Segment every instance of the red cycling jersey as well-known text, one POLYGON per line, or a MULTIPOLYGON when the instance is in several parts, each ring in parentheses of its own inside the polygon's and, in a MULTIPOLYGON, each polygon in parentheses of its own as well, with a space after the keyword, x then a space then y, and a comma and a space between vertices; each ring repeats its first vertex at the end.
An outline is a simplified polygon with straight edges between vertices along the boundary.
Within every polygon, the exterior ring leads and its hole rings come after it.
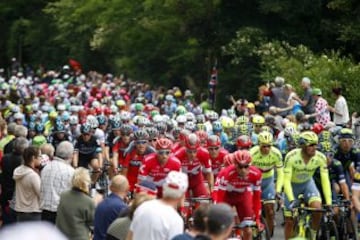
POLYGON ((223 148, 220 148, 218 156, 215 158, 211 158, 211 155, 210 157, 212 170, 214 175, 214 178, 216 178, 216 177, 223 167, 224 166, 224 162, 223 159, 229 152, 223 148))
POLYGON ((180 142, 175 142, 177 143, 174 143, 171 149, 171 152, 174 153, 178 151, 178 150, 182 148, 182 144, 181 146, 180 142))
POLYGON ((122 142, 120 138, 119 139, 114 145, 112 148, 112 152, 114 153, 117 152, 118 154, 118 162, 119 166, 123 166, 125 159, 125 153, 124 155, 125 150, 128 146, 128 143, 127 145, 122 142))
POLYGON ((197 150, 196 156, 194 160, 190 161, 186 153, 186 148, 182 147, 173 155, 180 160, 182 172, 187 173, 189 180, 189 188, 192 192, 192 196, 195 197, 207 196, 208 192, 204 184, 204 178, 202 173, 211 173, 212 169, 209 155, 208 151, 204 147, 199 147, 197 150))
POLYGON ((151 181, 157 186, 159 199, 162 195, 162 186, 167 175, 170 171, 180 171, 181 169, 181 164, 179 160, 175 157, 174 156, 170 156, 165 164, 161 165, 160 164, 157 158, 157 153, 153 153, 146 156, 140 169, 138 177, 139 182, 143 180, 146 180, 151 181))
POLYGON ((235 165, 230 165, 220 171, 217 177, 214 188, 213 195, 214 201, 215 203, 224 202, 236 207, 239 217, 241 221, 246 220, 259 220, 261 212, 261 184, 262 174, 260 170, 253 166, 250 166, 248 170, 248 175, 244 178, 240 177, 238 173, 235 165))
POLYGON ((144 155, 138 155, 136 149, 133 149, 132 151, 127 154, 126 153, 125 159, 123 165, 124 168, 127 168, 127 178, 129 182, 129 190, 132 191, 133 191, 135 184, 137 183, 139 170, 144 160, 144 155))

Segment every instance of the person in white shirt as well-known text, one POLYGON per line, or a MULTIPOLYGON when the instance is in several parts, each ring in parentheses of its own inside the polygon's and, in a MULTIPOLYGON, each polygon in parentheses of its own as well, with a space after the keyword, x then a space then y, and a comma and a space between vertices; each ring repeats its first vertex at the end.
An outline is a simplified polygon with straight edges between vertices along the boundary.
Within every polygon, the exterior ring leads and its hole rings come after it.
POLYGON ((334 107, 329 107, 329 110, 334 113, 333 118, 334 123, 338 126, 346 126, 350 120, 348 106, 345 98, 341 95, 342 89, 340 88, 333 88, 332 91, 336 96, 337 98, 334 107))
POLYGON ((188 178, 186 174, 179 172, 171 171, 166 178, 163 187, 163 197, 160 199, 151 200, 144 203, 135 211, 134 215, 127 238, 127 240, 141 240, 145 239, 150 240, 170 240, 175 236, 184 232, 184 222, 176 210, 176 208, 186 193, 188 186, 188 178))

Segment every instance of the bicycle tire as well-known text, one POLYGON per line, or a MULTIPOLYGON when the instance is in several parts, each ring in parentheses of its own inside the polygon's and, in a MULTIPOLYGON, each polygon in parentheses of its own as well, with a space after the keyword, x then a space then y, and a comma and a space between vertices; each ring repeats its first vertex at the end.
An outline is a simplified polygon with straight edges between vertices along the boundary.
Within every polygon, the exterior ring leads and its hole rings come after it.
POLYGON ((271 234, 265 218, 263 217, 265 216, 261 216, 261 221, 264 225, 264 230, 260 232, 259 231, 260 238, 258 239, 265 240, 270 240, 271 238, 271 234))
POLYGON ((341 232, 340 233, 342 237, 342 239, 347 240, 358 240, 358 237, 356 229, 354 223, 348 218, 344 218, 344 222, 342 226, 343 228, 341 232))
POLYGON ((311 227, 306 227, 305 232, 305 238, 307 239, 311 239, 309 240, 313 239, 313 234, 310 228, 311 227))
POLYGON ((334 223, 336 222, 332 220, 329 222, 321 225, 320 229, 317 231, 317 235, 316 239, 319 240, 340 240, 339 235, 336 223, 334 223))

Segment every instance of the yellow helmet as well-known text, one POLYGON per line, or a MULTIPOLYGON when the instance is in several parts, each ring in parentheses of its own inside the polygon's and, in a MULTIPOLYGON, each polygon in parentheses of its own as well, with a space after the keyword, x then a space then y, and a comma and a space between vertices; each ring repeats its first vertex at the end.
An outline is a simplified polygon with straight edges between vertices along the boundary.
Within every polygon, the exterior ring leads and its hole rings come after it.
POLYGON ((235 124, 238 125, 247 124, 249 122, 249 118, 247 116, 243 115, 244 116, 239 116, 236 120, 235 124))
POLYGON ((234 123, 233 119, 232 119, 229 117, 222 117, 221 122, 222 125, 224 129, 226 129, 233 128, 235 124, 234 123))
POLYGON ((264 124, 265 122, 265 118, 262 116, 258 115, 254 115, 252 119, 252 123, 255 124, 264 124))
POLYGON ((305 131, 301 133, 298 141, 299 145, 303 145, 307 146, 315 144, 318 144, 318 137, 314 132, 310 131, 305 131))
POLYGON ((272 145, 273 143, 273 135, 269 132, 265 131, 261 131, 263 132, 259 133, 258 137, 258 141, 259 145, 272 145))

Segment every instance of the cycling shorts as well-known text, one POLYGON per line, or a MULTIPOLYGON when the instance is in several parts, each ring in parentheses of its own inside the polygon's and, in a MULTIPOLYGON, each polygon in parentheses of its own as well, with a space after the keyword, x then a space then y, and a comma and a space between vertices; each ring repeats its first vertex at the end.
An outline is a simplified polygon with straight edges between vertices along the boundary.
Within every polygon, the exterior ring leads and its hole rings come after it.
POLYGON ((245 225, 254 221, 255 217, 255 215, 253 209, 253 193, 248 191, 246 191, 242 193, 231 193, 227 192, 224 201, 230 205, 235 207, 240 221, 240 225, 245 225))
POLYGON ((268 178, 264 178, 262 179, 261 188, 262 193, 261 195, 261 199, 264 200, 274 200, 275 198, 276 193, 275 189, 274 176, 272 176, 268 178))

